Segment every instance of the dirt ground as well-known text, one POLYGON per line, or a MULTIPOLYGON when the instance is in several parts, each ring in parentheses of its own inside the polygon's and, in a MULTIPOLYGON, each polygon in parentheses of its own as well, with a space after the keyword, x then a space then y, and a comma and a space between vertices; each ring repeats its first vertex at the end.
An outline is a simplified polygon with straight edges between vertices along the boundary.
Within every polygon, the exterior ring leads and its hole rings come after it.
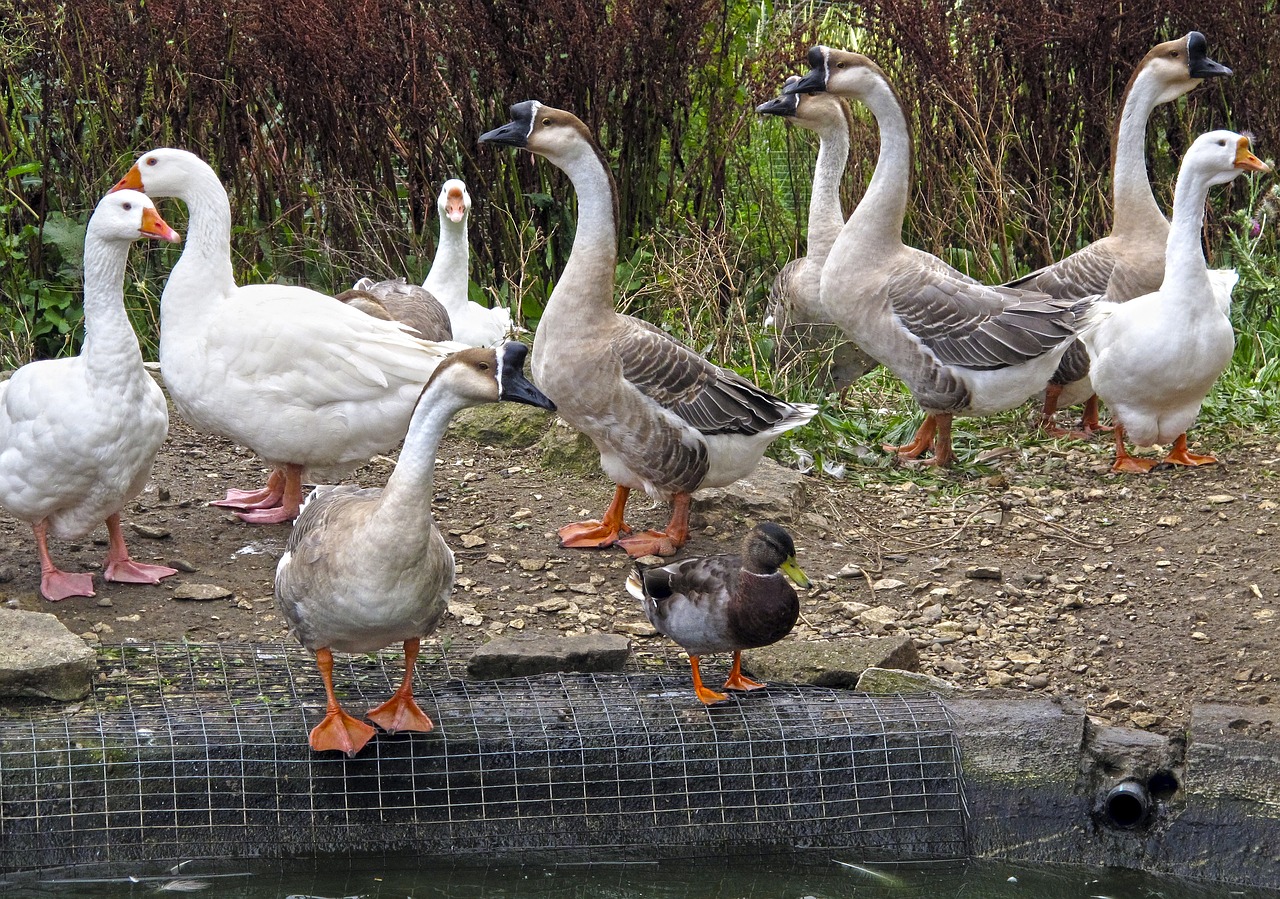
MULTIPOLYGON (((802 619, 789 640, 909 632, 919 647, 923 670, 964 686, 993 686, 1076 697, 1100 720, 1173 734, 1186 725, 1191 704, 1208 701, 1280 706, 1280 586, 1275 487, 1280 451, 1273 437, 1243 437, 1211 447, 1224 464, 1198 470, 1157 471, 1146 477, 1110 475, 1110 441, 1054 443, 1014 450, 1012 434, 994 435, 1008 446, 991 453, 992 436, 975 423, 958 447, 987 461, 913 480, 867 468, 844 480, 807 474, 802 512, 786 522, 814 585, 803 597, 802 619)), ((0 515, 0 599, 10 607, 53 612, 73 630, 104 642, 278 641, 287 635, 272 600, 273 573, 290 527, 248 525, 206 502, 234 487, 260 486, 266 470, 251 453, 219 439, 194 434, 176 415, 146 491, 123 512, 133 556, 183 569, 160 586, 105 585, 96 577, 97 596, 50 603, 37 596, 39 569, 28 526, 0 515), (213 585, 227 591, 217 599, 175 599, 191 585, 213 585)), ((520 631, 624 633, 643 646, 660 642, 622 586, 629 564, 623 551, 560 550, 553 531, 567 521, 600 516, 612 490, 597 468, 581 475, 542 467, 538 449, 494 448, 449 435, 439 456, 434 513, 459 559, 459 584, 441 632, 478 643, 493 635, 520 631)), ((686 555, 735 550, 748 523, 712 509, 697 516, 686 555)), ((105 527, 78 546, 53 541, 54 558, 66 570, 100 570, 105 550, 105 527)), ((632 526, 661 527, 668 513, 639 496, 628 511, 632 526)), ((365 486, 383 483, 393 460, 379 457, 351 478, 365 486)))

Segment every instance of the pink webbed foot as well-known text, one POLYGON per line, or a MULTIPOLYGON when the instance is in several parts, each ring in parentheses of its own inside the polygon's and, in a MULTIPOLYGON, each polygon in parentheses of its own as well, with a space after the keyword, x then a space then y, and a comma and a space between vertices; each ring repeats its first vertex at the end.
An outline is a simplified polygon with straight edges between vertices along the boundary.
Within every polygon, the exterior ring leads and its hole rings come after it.
POLYGON ((104 573, 104 580, 111 582, 155 585, 159 583, 161 579, 178 573, 176 569, 165 566, 140 563, 130 559, 126 559, 116 562, 110 562, 106 567, 104 573))
POLYGON ((41 584, 41 593, 48 601, 56 602, 77 596, 91 597, 96 595, 93 588, 92 575, 87 573, 70 573, 55 569, 42 573, 41 584))

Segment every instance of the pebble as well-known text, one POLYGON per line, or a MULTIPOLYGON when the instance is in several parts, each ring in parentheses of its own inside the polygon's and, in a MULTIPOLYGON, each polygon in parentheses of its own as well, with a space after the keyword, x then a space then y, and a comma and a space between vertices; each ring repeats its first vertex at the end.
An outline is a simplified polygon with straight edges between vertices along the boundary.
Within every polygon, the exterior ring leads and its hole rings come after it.
POLYGON ((1003 579, 1003 575, 1002 571, 999 567, 989 566, 976 566, 966 569, 965 574, 966 578, 975 579, 994 580, 999 581, 1003 579))
POLYGON ((461 545, 466 548, 474 548, 486 545, 487 541, 482 536, 475 534, 463 534, 460 538, 461 545))
POLYGON ((883 578, 875 581, 872 585, 872 589, 876 591, 884 591, 900 589, 908 585, 900 580, 889 578, 883 578))
POLYGON ((95 605, 99 607, 108 608, 113 606, 113 601, 109 598, 103 597, 96 600, 95 605))
POLYGON ((233 592, 225 587, 214 584, 183 584, 174 590, 173 599, 184 601, 208 601, 233 597, 233 592))
POLYGON ((180 572, 185 573, 194 573, 199 571, 200 569, 190 562, 182 558, 176 558, 169 560, 168 564, 180 572))
POLYGON ((171 536, 171 532, 167 528, 146 525, 133 522, 130 526, 133 531, 144 538, 159 540, 167 539, 171 536))

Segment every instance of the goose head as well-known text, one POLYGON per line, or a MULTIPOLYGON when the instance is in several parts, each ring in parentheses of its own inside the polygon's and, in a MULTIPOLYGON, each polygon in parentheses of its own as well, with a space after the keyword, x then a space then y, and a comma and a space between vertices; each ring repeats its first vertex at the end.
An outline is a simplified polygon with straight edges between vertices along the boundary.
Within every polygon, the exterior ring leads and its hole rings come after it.
POLYGON ((773 522, 762 522, 754 527, 745 537, 743 543, 743 567, 748 571, 758 574, 772 574, 780 570, 801 587, 808 587, 810 582, 797 563, 793 539, 785 529, 773 522))
POLYGON ((788 122, 813 131, 819 131, 834 124, 849 123, 843 100, 827 92, 813 93, 786 93, 785 89, 802 80, 799 75, 790 75, 784 83, 784 92, 777 97, 756 107, 757 114, 781 116, 788 122))
POLYGON ((523 366, 529 348, 518 341, 505 341, 497 346, 472 348, 451 354, 439 364, 424 388, 423 395, 440 389, 456 398, 461 406, 478 405, 502 400, 522 403, 554 411, 555 404, 523 375, 523 366))
POLYGON ((209 165, 193 153, 175 148, 157 148, 142 155, 112 190, 130 189, 144 192, 153 197, 176 197, 181 198, 187 194, 193 177, 206 176, 218 180, 209 165))
POLYGON ((1252 153, 1249 137, 1227 130, 1216 130, 1201 135, 1194 141, 1184 157, 1181 167, 1193 175, 1203 178, 1208 185, 1217 185, 1228 183, 1245 171, 1266 172, 1271 168, 1252 153))
POLYGON ((889 83, 886 74, 875 62, 861 54, 820 45, 811 48, 807 54, 806 60, 811 70, 796 82, 788 83, 784 88, 784 93, 814 93, 827 92, 839 96, 863 100, 879 87, 889 83))
POLYGON ((1156 45, 1146 55, 1136 68, 1130 82, 1130 88, 1140 80, 1150 79, 1158 86, 1154 99, 1157 104, 1170 102, 1198 86, 1203 79, 1230 76, 1233 70, 1210 58, 1207 53, 1207 42, 1203 34, 1197 31, 1191 31, 1185 36, 1156 45))
POLYGON ((448 179, 442 186, 437 202, 437 207, 441 218, 456 223, 463 222, 469 214, 472 204, 471 198, 464 182, 459 179, 448 179))
POLYGON ((149 237, 175 243, 182 241, 180 235, 164 221, 157 211, 153 203, 146 195, 134 190, 112 190, 98 202, 87 228, 87 234, 100 240, 118 242, 130 242, 143 237, 149 237))
POLYGON ((541 103, 535 100, 528 100, 510 106, 511 122, 480 135, 479 141, 526 149, 560 165, 585 152, 595 153, 593 138, 584 123, 573 114, 541 103))

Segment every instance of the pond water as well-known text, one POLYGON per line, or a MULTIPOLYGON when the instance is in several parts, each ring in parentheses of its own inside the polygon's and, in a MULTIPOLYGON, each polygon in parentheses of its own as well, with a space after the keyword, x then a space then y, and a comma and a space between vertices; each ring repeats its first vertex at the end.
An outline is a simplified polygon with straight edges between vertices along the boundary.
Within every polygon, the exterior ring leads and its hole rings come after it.
POLYGON ((166 871, 107 876, 82 870, 0 880, 0 895, 8 899, 107 899, 185 895, 238 899, 540 899, 915 899, 1202 899, 1278 899, 1280 892, 1160 877, 1119 869, 1105 870, 986 861, 900 865, 861 863, 834 856, 817 859, 771 858, 731 861, 716 858, 623 863, 490 865, 412 865, 400 860, 230 863, 191 862, 166 871))

